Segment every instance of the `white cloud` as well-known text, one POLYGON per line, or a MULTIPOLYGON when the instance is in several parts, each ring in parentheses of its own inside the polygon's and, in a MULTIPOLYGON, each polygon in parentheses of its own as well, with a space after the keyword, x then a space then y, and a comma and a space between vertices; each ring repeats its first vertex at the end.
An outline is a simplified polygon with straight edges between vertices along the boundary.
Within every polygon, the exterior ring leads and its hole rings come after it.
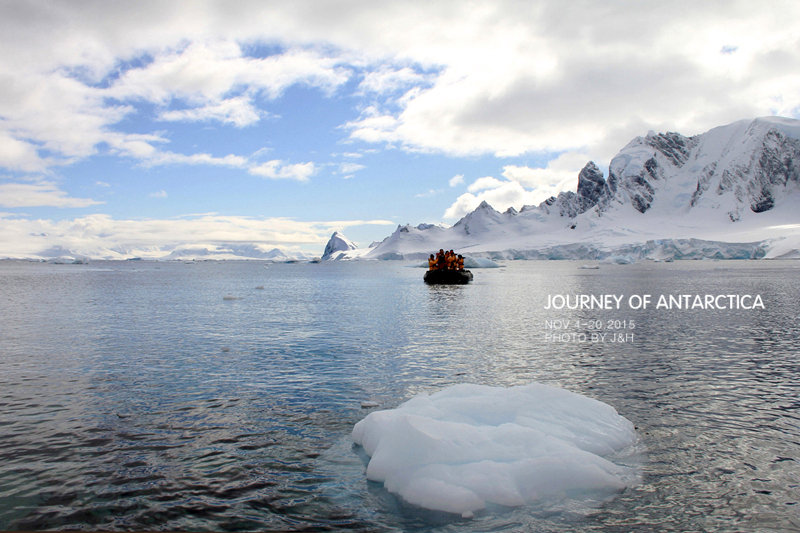
POLYGON ((154 198, 158 198, 162 199, 167 197, 168 196, 166 191, 164 190, 159 190, 161 191, 154 192, 149 194, 148 197, 154 198))
POLYGON ((512 207, 518 210, 525 205, 537 205, 551 196, 557 196, 561 191, 576 190, 579 170, 562 170, 573 166, 574 162, 583 157, 579 154, 564 154, 545 169, 534 169, 510 165, 504 167, 503 176, 508 180, 500 180, 490 176, 479 178, 467 187, 468 192, 459 196, 456 200, 444 213, 446 219, 459 218, 474 210, 482 201, 486 201, 496 209, 502 211, 512 207))
POLYGON ((347 174, 354 173, 367 167, 364 165, 353 163, 341 163, 339 166, 339 172, 343 174, 347 174))
POLYGON ((316 173, 318 169, 313 162, 294 164, 287 164, 280 160, 273 160, 249 168, 248 173, 254 175, 272 179, 293 179, 299 181, 308 181, 310 177, 316 173))
POLYGON ((98 201, 82 198, 73 198, 51 181, 40 181, 33 183, 0 183, 0 207, 12 208, 27 207, 40 207, 81 208, 104 203, 98 201))
POLYGON ((218 121, 244 128, 265 116, 264 102, 280 97, 295 83, 331 93, 362 72, 356 105, 365 111, 342 130, 353 140, 452 155, 554 153, 590 148, 606 160, 631 138, 650 129, 694 134, 737 119, 772 114, 797 116, 800 105, 800 38, 788 20, 800 19, 800 4, 775 0, 683 3, 678 9, 671 3, 547 2, 375 2, 371 3, 241 2, 235 10, 219 0, 193 3, 191 9, 180 3, 7 3, 0 6, 0 167, 16 171, 38 172, 93 156, 104 143, 126 145, 118 154, 145 159, 156 152, 156 140, 136 139, 117 125, 135 112, 134 102, 150 102, 161 120, 218 121), (264 44, 277 47, 274 55, 253 57, 248 51, 264 44))
POLYGON ((525 205, 534 205, 540 203, 543 199, 539 193, 526 190, 516 181, 501 182, 500 186, 485 190, 477 194, 467 193, 460 195, 457 199, 445 212, 443 216, 447 219, 460 218, 477 208, 481 202, 486 201, 494 208, 500 211, 506 211, 510 206, 518 210, 525 205))
POLYGON ((505 171, 501 174, 508 179, 518 182, 525 187, 532 188, 551 188, 571 179, 577 187, 578 173, 587 163, 593 159, 588 153, 578 151, 564 153, 554 159, 550 160, 545 168, 531 168, 523 166, 508 165, 503 167, 505 171))
POLYGON ((456 175, 448 181, 449 186, 451 187, 455 187, 464 183, 464 176, 460 174, 456 175))
MULTIPOLYGON (((349 70, 337 67, 339 60, 321 55, 311 49, 293 48, 282 53, 262 58, 246 57, 236 42, 229 40, 194 41, 182 50, 166 50, 156 56, 152 62, 140 68, 131 69, 125 72, 108 91, 108 96, 120 99, 139 98, 163 105, 176 98, 205 105, 223 101, 225 96, 237 88, 244 88, 248 96, 258 92, 270 99, 278 98, 290 85, 302 84, 330 91, 345 82, 350 76, 349 70)), ((240 97, 234 101, 247 102, 247 98, 240 97)))
POLYGON ((495 189, 501 187, 507 183, 490 176, 479 178, 469 185, 467 189, 470 193, 474 193, 478 191, 490 189, 495 189))
POLYGON ((558 152, 603 144, 614 131, 624 128, 626 141, 648 129, 668 129, 694 134, 733 120, 775 113, 796 116, 800 100, 800 49, 797 36, 782 20, 800 15, 800 5, 784 10, 785 4, 759 5, 743 2, 684 5, 678 10, 671 4, 584 2, 578 4, 494 2, 490 4, 448 4, 446 12, 413 4, 395 20, 398 29, 382 38, 372 33, 374 41, 395 46, 402 56, 443 66, 435 83, 408 98, 400 110, 372 109, 347 125, 352 139, 403 146, 408 150, 439 151, 455 155, 491 153, 506 157, 529 152, 558 152), (721 55, 719 50, 735 39, 737 53, 721 55), (603 31, 598 31, 597 20, 604 20, 603 31))
POLYGON ((201 107, 179 110, 165 111, 159 114, 159 120, 170 121, 186 121, 190 122, 214 120, 224 123, 231 123, 238 127, 248 126, 259 121, 262 114, 254 105, 250 99, 245 97, 237 97, 207 104, 201 107))
POLYGON ((367 73, 359 85, 359 89, 361 93, 375 93, 379 94, 392 93, 416 85, 427 83, 429 77, 422 75, 407 67, 396 70, 389 66, 383 66, 379 70, 367 73))
POLYGON ((175 164, 202 165, 221 166, 235 168, 243 168, 250 164, 248 159, 244 157, 231 154, 221 157, 217 157, 204 153, 187 155, 170 152, 155 152, 143 160, 144 166, 153 166, 175 164))
POLYGON ((109 183, 101 181, 96 181, 95 184, 96 186, 105 187, 107 187, 106 188, 111 186, 109 183))

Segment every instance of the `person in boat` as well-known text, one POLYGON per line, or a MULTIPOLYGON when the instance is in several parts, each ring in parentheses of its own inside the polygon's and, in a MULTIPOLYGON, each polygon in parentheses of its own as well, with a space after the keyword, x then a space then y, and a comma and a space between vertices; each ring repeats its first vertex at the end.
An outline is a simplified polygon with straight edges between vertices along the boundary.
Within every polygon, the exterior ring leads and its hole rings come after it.
POLYGON ((458 253, 457 260, 457 269, 460 271, 464 270, 464 259, 462 255, 458 253))
POLYGON ((430 254, 428 261, 429 270, 435 270, 436 268, 437 262, 435 257, 434 254, 430 254))
POLYGON ((437 255, 437 269, 444 269, 446 264, 446 255, 443 249, 440 249, 437 255))
POLYGON ((453 250, 449 250, 448 270, 455 270, 457 265, 457 259, 456 255, 453 250))

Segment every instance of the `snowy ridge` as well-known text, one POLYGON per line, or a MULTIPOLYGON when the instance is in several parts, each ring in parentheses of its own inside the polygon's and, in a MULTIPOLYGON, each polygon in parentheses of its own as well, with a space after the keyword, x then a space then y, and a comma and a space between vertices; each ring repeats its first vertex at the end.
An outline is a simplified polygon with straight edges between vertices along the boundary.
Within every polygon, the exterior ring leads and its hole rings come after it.
POLYGON ((496 259, 601 259, 624 254, 635 258, 672 259, 705 258, 725 259, 800 258, 800 120, 770 117, 736 122, 690 138, 674 132, 658 134, 652 132, 634 139, 610 161, 608 179, 592 161, 579 173, 577 191, 562 193, 536 206, 524 206, 518 211, 512 208, 501 213, 485 202, 449 228, 427 225, 403 226, 371 249, 346 252, 341 258, 390 259, 421 259, 439 248, 458 249, 459 253, 496 259))

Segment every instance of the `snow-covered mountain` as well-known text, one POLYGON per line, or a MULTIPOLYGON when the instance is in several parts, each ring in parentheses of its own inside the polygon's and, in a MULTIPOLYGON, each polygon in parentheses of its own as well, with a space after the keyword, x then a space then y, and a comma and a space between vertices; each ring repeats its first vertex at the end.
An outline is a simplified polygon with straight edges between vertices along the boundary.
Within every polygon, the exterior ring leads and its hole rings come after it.
POLYGON ((345 252, 358 249, 357 246, 345 236, 337 231, 335 231, 330 238, 325 248, 321 260, 332 260, 341 259, 345 252))
POLYGON ((461 253, 496 258, 557 258, 598 259, 624 253, 638 257, 667 258, 713 257, 720 258, 800 257, 800 121, 776 116, 736 122, 690 138, 674 132, 636 137, 611 160, 607 178, 594 162, 589 162, 579 174, 577 192, 564 192, 540 204, 499 212, 485 202, 450 228, 429 225, 401 226, 376 247, 344 253, 343 258, 372 258, 376 259, 421 258, 440 248, 454 248, 461 253))

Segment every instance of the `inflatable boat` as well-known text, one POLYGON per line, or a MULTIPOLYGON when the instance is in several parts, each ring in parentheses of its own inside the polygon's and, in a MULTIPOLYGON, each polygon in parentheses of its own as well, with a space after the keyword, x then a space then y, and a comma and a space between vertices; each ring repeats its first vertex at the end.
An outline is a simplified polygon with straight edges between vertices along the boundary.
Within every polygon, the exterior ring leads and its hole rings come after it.
POLYGON ((468 284, 473 278, 472 273, 468 270, 430 270, 425 272, 424 277, 424 282, 428 284, 468 284))

